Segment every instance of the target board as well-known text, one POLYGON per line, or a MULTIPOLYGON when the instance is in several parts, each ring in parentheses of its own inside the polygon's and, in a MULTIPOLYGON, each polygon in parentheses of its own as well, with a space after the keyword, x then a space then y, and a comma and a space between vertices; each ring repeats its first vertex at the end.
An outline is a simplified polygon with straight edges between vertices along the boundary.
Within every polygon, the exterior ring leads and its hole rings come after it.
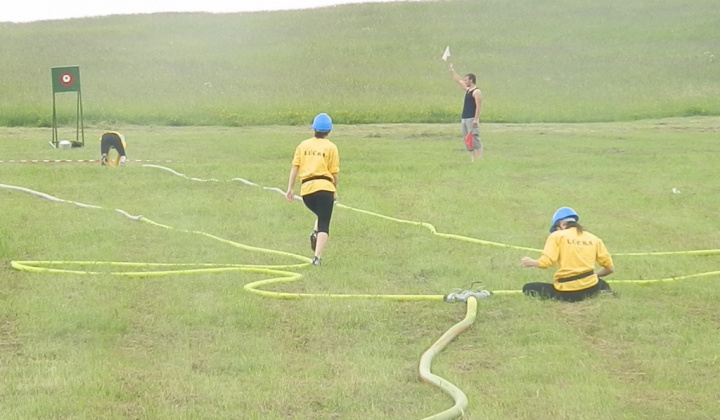
POLYGON ((52 68, 53 91, 54 93, 65 92, 80 92, 80 75, 78 65, 73 67, 58 67, 52 68))

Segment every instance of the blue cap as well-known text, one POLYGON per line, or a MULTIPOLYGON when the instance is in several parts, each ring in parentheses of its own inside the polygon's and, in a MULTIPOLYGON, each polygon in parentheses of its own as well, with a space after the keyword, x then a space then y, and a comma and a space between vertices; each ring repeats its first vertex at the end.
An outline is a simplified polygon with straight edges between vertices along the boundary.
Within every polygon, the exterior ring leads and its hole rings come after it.
POLYGON ((331 131, 333 127, 332 123, 332 119, 325 113, 321 113, 314 118, 312 126, 313 130, 321 132, 327 132, 331 131))
POLYGON ((559 221, 571 218, 576 222, 580 219, 576 212, 572 208, 568 207, 560 207, 554 214, 552 220, 552 224, 549 230, 550 233, 554 232, 557 228, 557 224, 559 221))

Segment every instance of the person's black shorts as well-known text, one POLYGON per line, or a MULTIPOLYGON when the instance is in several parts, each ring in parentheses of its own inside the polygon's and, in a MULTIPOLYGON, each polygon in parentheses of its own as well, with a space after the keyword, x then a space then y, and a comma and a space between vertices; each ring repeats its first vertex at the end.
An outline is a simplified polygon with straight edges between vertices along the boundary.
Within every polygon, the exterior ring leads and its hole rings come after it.
POLYGON ((323 232, 329 234, 329 226, 334 206, 334 193, 329 191, 319 191, 303 196, 302 197, 304 203, 308 209, 315 213, 318 219, 318 232, 323 232))
POLYGON ((551 283, 528 283, 523 286, 523 293, 528 296, 559 300, 569 302, 579 302, 602 291, 611 291, 610 287, 606 281, 599 279, 597 284, 587 289, 569 292, 563 292, 557 291, 551 283))
POLYGON ((111 133, 104 133, 101 139, 101 152, 103 155, 107 155, 112 147, 118 152, 119 156, 125 156, 125 150, 121 140, 119 136, 115 134, 111 133))

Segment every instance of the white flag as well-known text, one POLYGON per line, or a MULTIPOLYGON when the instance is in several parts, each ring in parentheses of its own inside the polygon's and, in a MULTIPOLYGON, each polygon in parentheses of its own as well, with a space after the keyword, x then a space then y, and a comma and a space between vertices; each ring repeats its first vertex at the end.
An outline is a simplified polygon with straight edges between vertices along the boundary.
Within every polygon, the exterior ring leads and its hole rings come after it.
POLYGON ((447 58, 450 57, 451 54, 450 53, 449 46, 447 46, 442 56, 442 60, 445 61, 447 61, 447 58))

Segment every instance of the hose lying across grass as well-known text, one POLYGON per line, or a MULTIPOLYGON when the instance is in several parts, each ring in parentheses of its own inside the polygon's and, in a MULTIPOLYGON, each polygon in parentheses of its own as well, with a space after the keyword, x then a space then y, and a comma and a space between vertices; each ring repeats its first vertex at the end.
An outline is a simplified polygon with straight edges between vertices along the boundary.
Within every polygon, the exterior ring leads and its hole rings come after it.
POLYGON ((477 299, 471 296, 467 301, 466 316, 462 321, 456 324, 445 333, 422 355, 419 366, 419 375, 423 381, 439 388, 454 399, 455 405, 449 409, 423 420, 446 420, 458 418, 463 416, 468 405, 468 400, 465 394, 457 387, 442 378, 431 373, 430 368, 434 356, 440 353, 450 341, 474 324, 477 312, 477 299))
MULTIPOLYGON (((386 299, 396 301, 444 301, 445 295, 400 295, 344 294, 329 293, 321 294, 280 292, 263 290, 267 286, 295 282, 301 279, 302 275, 294 271, 309 266, 311 261, 308 257, 282 251, 250 246, 225 239, 200 231, 178 229, 155 222, 142 216, 133 216, 120 209, 114 210, 130 220, 143 222, 158 227, 204 236, 243 250, 285 257, 298 261, 294 264, 278 265, 257 265, 190 263, 185 264, 81 261, 10 261, 13 269, 35 273, 59 273, 89 275, 112 275, 130 277, 152 277, 176 275, 228 272, 234 271, 261 274, 272 278, 252 282, 245 285, 243 290, 264 297, 286 299, 314 298, 353 299, 386 299), (123 271, 93 271, 93 267, 116 267, 123 271), (57 268, 71 266, 85 269, 57 268)), ((448 420, 463 417, 469 401, 464 393, 452 384, 430 372, 430 368, 433 358, 443 350, 448 343, 474 323, 478 306, 476 298, 471 296, 467 300, 466 318, 448 330, 422 355, 419 366, 419 373, 422 380, 437 387, 454 399, 454 406, 424 420, 448 420)), ((438 232, 432 224, 394 218, 365 210, 354 208, 338 203, 336 207, 400 223, 415 225, 428 229, 433 235, 488 246, 516 249, 540 253, 539 249, 510 245, 457 235, 438 232)), ((677 277, 643 280, 611 280, 607 283, 625 283, 646 284, 720 275, 720 270, 677 277)), ((47 194, 20 187, 0 184, 0 188, 28 193, 56 202, 69 203, 87 209, 102 209, 102 207, 64 200, 47 194)), ((683 255, 709 255, 720 254, 720 249, 691 251, 646 253, 614 253, 623 256, 683 255)), ((219 181, 191 178, 165 167, 153 165, 143 165, 147 167, 159 169, 193 181, 219 181)), ((277 188, 263 187, 241 178, 231 180, 279 193, 284 196, 285 192, 277 188)), ((507 295, 522 294, 521 290, 495 290, 492 295, 507 295)))

